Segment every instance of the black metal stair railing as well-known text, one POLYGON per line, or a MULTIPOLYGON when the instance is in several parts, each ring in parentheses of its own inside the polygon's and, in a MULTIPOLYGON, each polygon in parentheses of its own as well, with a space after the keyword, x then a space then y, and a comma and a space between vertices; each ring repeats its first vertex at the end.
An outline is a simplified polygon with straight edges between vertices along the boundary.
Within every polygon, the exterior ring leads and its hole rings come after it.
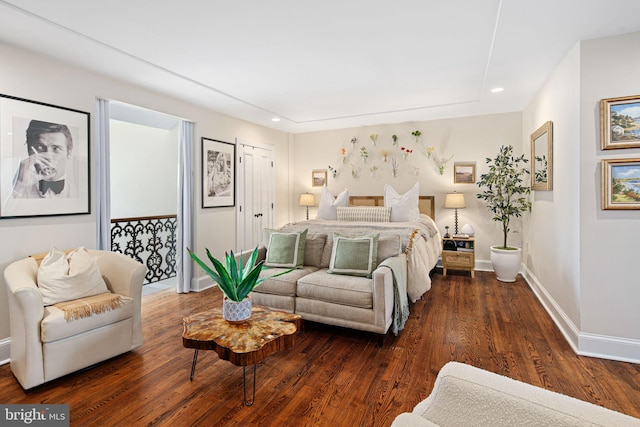
POLYGON ((155 282, 176 276, 176 237, 177 215, 167 215, 163 216, 157 216, 111 219, 111 251, 122 253, 146 265, 148 269, 144 284, 155 282))

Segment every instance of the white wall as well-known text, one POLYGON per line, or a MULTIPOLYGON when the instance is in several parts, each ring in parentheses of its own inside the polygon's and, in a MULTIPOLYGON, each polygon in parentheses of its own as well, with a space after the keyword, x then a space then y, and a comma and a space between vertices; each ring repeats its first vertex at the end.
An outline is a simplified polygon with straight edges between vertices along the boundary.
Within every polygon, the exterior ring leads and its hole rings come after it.
MULTIPOLYGON (((94 119, 96 97, 121 101, 189 120, 195 123, 194 171, 195 187, 194 205, 195 250, 204 257, 204 247, 209 247, 215 256, 222 256, 226 250, 235 247, 235 208, 201 209, 200 137, 204 136, 234 143, 236 138, 268 144, 275 147, 275 165, 287 165, 289 156, 289 136, 281 132, 227 116, 163 95, 92 73, 4 44, 0 44, 0 78, 3 94, 90 112, 94 119)), ((81 245, 90 248, 95 247, 96 222, 95 207, 95 147, 92 147, 91 171, 92 193, 91 214, 59 217, 47 217, 16 219, 4 219, 0 221, 0 271, 13 261, 35 253, 46 251, 54 244, 62 248, 73 248, 81 245)), ((278 171, 276 178, 276 197, 275 216, 277 225, 289 221, 289 182, 288 173, 278 171)), ((4 278, 0 276, 0 361, 8 357, 9 318, 4 278)), ((95 122, 91 122, 92 129, 96 129, 95 122)))
POLYGON ((576 187, 580 169, 578 160, 580 148, 580 118, 579 111, 580 89, 580 46, 575 46, 559 65, 546 83, 523 113, 523 146, 530 158, 530 135, 548 120, 553 121, 553 191, 532 191, 532 209, 525 227, 526 241, 523 260, 526 270, 526 277, 557 319, 561 328, 574 347, 577 348, 577 333, 580 322, 580 284, 579 215, 580 193, 576 187), (568 317, 568 321, 562 321, 563 316, 568 317))
POLYGON ((175 215, 177 211, 178 153, 179 136, 175 130, 167 130, 115 120, 110 120, 110 160, 114 167, 111 176, 111 219, 165 215, 175 215))
POLYGON ((529 249, 525 262, 527 277, 543 303, 576 351, 581 354, 614 359, 640 362, 640 280, 637 272, 640 232, 638 211, 606 211, 601 209, 600 160, 606 158, 640 158, 640 149, 601 151, 600 146, 600 122, 599 103, 601 99, 639 94, 637 71, 640 67, 640 32, 615 37, 584 41, 574 47, 523 113, 523 145, 528 145, 528 135, 546 120, 554 121, 554 190, 550 192, 535 192, 533 210, 525 231, 529 249))
POLYGON ((638 273, 640 230, 640 211, 605 211, 600 208, 600 160, 607 158, 640 158, 640 149, 600 150, 599 125, 599 101, 604 98, 634 95, 640 95, 640 79, 638 75, 640 68, 640 31, 622 36, 586 41, 581 44, 581 88, 580 111, 581 117, 580 184, 580 239, 582 297, 581 331, 587 335, 582 341, 585 352, 598 353, 599 347, 596 341, 636 340, 621 342, 618 347, 621 352, 626 349, 628 356, 640 361, 640 277, 638 273))
MULTIPOLYGON (((476 232, 477 261, 480 266, 487 265, 490 255, 489 247, 501 242, 501 228, 491 220, 492 216, 481 201, 475 198, 479 188, 474 184, 455 184, 453 178, 453 162, 476 162, 476 180, 483 173, 487 172, 485 157, 495 155, 502 144, 512 144, 517 152, 521 152, 522 126, 520 113, 501 114, 419 122, 373 126, 299 134, 294 135, 295 145, 291 187, 296 199, 291 203, 296 204, 300 193, 309 192, 316 194, 316 204, 319 200, 320 189, 311 187, 311 174, 313 169, 327 169, 328 164, 334 167, 340 166, 340 175, 334 180, 329 173, 328 187, 335 197, 344 187, 349 190, 350 195, 383 195, 384 185, 388 183, 402 194, 419 181, 421 195, 435 195, 436 221, 440 230, 444 235, 444 227, 448 225, 453 233, 454 221, 454 211, 443 208, 445 193, 453 191, 464 193, 467 208, 458 210, 460 228, 465 223, 470 223, 476 232), (408 161, 399 161, 401 170, 397 178, 392 177, 389 164, 382 161, 380 150, 387 150, 398 155, 403 146, 414 150, 408 161), (426 154, 426 147, 435 147, 436 154, 446 159, 453 155, 442 176, 426 154), (340 163, 342 147, 352 152, 347 164, 340 163), (370 154, 365 164, 359 156, 360 146, 365 146, 370 154), (360 179, 352 179, 350 163, 360 170, 360 179), (420 142, 416 143, 410 132, 419 130, 423 133, 420 142), (373 177, 368 169, 375 163, 381 170, 373 177), (395 133, 399 138, 398 147, 392 147, 391 137, 395 133), (370 134, 379 134, 377 146, 372 146, 370 134), (349 140, 355 135, 357 142, 354 151, 349 140), (415 175, 413 167, 420 167, 420 176, 415 175)), ((292 219, 304 220, 306 209, 293 205, 292 219)), ((508 242, 515 245, 523 239, 521 234, 514 234, 508 242)), ((521 228, 521 221, 515 220, 513 226, 516 231, 521 228)), ((309 217, 315 217, 317 209, 311 208, 309 217)))

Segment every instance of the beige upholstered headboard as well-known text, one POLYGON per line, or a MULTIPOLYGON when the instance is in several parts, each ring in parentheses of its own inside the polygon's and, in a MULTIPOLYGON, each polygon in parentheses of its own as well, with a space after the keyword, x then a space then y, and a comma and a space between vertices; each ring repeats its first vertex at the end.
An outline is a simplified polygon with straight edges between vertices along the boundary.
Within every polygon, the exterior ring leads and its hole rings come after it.
MULTIPOLYGON (((349 206, 384 206, 384 196, 350 196, 349 201, 349 206)), ((435 221, 435 209, 434 196, 419 196, 419 207, 420 213, 424 214, 430 217, 435 221)))

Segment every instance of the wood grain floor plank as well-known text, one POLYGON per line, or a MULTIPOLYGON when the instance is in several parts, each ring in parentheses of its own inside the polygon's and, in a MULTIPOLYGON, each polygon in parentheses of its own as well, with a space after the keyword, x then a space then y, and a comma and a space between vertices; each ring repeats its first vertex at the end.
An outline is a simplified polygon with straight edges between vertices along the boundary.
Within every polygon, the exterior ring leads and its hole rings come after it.
POLYGON ((142 348, 28 391, 21 390, 8 365, 0 366, 0 403, 70 403, 72 426, 98 425, 109 426, 234 426, 238 425, 283 426, 388 426, 399 413, 410 410, 429 394, 438 372, 445 363, 453 359, 640 418, 640 365, 576 356, 522 278, 511 284, 498 282, 493 274, 478 272, 473 280, 466 274, 453 272, 446 277, 434 273, 432 290, 411 306, 411 315, 404 330, 397 338, 390 333, 381 349, 374 334, 310 323, 298 336, 294 348, 270 356, 258 365, 256 399, 252 407, 244 407, 242 400, 242 369, 218 358, 214 352, 200 351, 195 378, 190 383, 189 376, 193 351, 182 347, 182 317, 221 305, 221 294, 215 289, 189 294, 177 294, 169 289, 143 298, 143 323, 145 343, 142 348))

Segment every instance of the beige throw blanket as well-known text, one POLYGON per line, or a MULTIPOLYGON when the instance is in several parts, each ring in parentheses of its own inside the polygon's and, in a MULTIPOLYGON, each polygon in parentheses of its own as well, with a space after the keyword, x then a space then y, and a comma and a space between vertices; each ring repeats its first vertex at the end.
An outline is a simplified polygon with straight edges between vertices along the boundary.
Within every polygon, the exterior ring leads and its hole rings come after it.
POLYGON ((111 293, 110 292, 60 303, 53 305, 64 312, 65 320, 68 322, 81 318, 90 317, 91 315, 110 311, 121 307, 124 303, 120 295, 111 293))

